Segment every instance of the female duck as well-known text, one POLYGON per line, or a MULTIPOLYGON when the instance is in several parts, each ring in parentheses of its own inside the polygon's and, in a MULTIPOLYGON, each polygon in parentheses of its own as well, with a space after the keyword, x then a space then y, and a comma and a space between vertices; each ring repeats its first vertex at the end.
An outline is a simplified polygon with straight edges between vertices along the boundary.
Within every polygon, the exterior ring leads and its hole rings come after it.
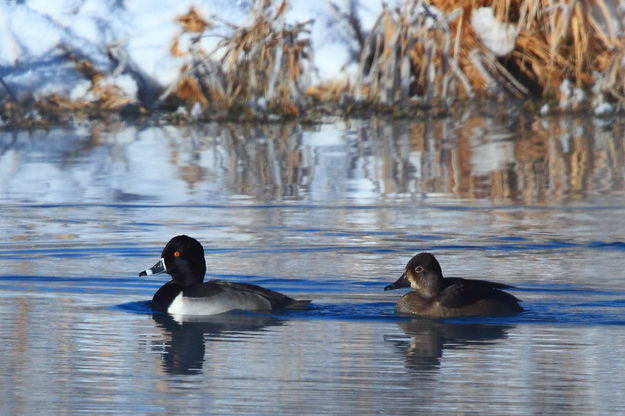
POLYGON ((396 313, 436 318, 475 316, 507 316, 514 315, 524 310, 519 304, 519 299, 501 289, 512 288, 508 285, 482 280, 474 280, 459 278, 444 278, 439 263, 431 253, 419 253, 408 262, 405 271, 397 281, 385 287, 385 291, 409 286, 414 290, 401 297, 397 303, 396 308, 396 313))
POLYGON ((219 280, 211 280, 203 283, 206 267, 203 247, 198 241, 185 235, 180 235, 171 239, 164 248, 160 260, 151 268, 140 272, 138 276, 147 276, 167 272, 173 279, 164 285, 153 295, 152 306, 154 310, 183 315, 211 315, 233 310, 269 311, 276 309, 292 309, 301 308, 308 304, 311 300, 296 300, 280 293, 263 288, 259 286, 245 283, 231 283, 219 280))

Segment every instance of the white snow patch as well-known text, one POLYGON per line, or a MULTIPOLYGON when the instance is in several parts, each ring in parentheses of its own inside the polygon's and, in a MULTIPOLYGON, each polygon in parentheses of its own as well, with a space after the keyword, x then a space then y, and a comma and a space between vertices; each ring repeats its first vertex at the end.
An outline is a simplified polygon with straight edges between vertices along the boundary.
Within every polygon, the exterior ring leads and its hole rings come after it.
POLYGON ((594 110, 594 114, 597 116, 606 116, 612 114, 614 111, 614 107, 613 105, 609 103, 603 102, 595 107, 594 110))
MULTIPOLYGON (((115 47, 131 69, 149 83, 150 87, 165 88, 175 82, 188 58, 172 56, 170 51, 174 38, 179 38, 179 46, 184 50, 189 48, 191 38, 197 34, 184 34, 175 19, 195 7, 204 18, 215 25, 200 38, 201 47, 208 52, 213 51, 218 42, 233 30, 226 22, 236 25, 250 24, 248 1, 210 0, 135 0, 129 1, 107 0, 23 0, 19 2, 0 2, 0 75, 19 99, 44 97, 50 94, 57 94, 73 99, 88 96, 88 80, 74 68, 74 63, 67 58, 69 52, 77 59, 86 59, 93 63, 96 70, 109 75, 104 84, 116 85, 132 98, 136 97, 139 87, 136 80, 124 73, 108 55, 110 48, 115 47)), ((355 52, 360 50, 353 29, 341 15, 348 13, 351 1, 364 33, 371 28, 383 7, 382 0, 322 0, 315 2, 293 1, 286 15, 286 23, 293 24, 311 20, 309 36, 313 46, 313 62, 320 80, 343 79, 353 77, 358 64, 355 52), (338 6, 339 14, 333 12, 332 4, 338 6)), ((389 7, 398 7, 404 4, 402 0, 385 1, 389 7)))
POLYGON ((498 56, 507 56, 514 48, 519 31, 514 24, 500 22, 495 18, 492 7, 482 7, 473 10, 471 16, 471 24, 481 42, 493 53, 498 56))

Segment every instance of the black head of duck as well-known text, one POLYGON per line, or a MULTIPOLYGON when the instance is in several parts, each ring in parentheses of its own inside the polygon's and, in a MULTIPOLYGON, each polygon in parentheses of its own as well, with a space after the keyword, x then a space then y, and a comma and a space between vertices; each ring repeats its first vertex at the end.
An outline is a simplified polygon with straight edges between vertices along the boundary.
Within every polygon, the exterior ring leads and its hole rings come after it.
POLYGON ((161 287, 154 295, 152 301, 153 309, 173 314, 188 315, 212 315, 232 310, 269 311, 276 309, 288 309, 301 308, 309 304, 310 300, 297 300, 280 293, 256 285, 245 283, 235 283, 218 280, 210 280, 204 283, 204 276, 206 272, 206 265, 203 246, 194 238, 184 235, 180 235, 171 239, 162 251, 161 258, 154 266, 139 273, 139 276, 148 276, 163 273, 168 273, 172 279, 161 287))

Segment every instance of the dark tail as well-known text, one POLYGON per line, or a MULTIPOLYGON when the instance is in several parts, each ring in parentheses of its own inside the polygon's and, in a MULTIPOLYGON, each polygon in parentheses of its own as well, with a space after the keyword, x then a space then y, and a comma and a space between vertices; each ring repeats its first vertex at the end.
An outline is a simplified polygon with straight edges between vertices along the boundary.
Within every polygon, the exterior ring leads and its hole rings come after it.
POLYGON ((288 309, 306 309, 312 301, 313 300, 292 300, 294 301, 285 307, 288 309))

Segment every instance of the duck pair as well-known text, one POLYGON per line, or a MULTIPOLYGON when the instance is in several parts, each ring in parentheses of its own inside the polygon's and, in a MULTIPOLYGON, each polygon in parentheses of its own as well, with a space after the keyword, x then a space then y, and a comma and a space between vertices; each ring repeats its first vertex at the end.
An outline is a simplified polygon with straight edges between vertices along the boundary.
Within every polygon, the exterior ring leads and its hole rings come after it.
MULTIPOLYGON (((300 309, 309 304, 311 300, 297 300, 285 295, 256 285, 244 283, 234 283, 218 280, 203 282, 206 269, 203 247, 198 241, 185 235, 179 235, 169 241, 163 251, 160 260, 151 268, 141 272, 138 276, 147 276, 165 272, 171 275, 172 279, 160 288, 152 298, 152 309, 172 314, 193 315, 213 315, 232 310, 270 311, 277 309, 300 309)), ((460 278, 444 278, 439 263, 431 253, 420 253, 409 261, 404 272, 398 280, 384 289, 387 290, 410 287, 414 290, 401 297, 396 306, 396 312, 400 314, 438 318, 469 316, 502 316, 513 315, 523 311, 517 298, 503 290, 512 286, 481 280, 472 280, 460 278)))

